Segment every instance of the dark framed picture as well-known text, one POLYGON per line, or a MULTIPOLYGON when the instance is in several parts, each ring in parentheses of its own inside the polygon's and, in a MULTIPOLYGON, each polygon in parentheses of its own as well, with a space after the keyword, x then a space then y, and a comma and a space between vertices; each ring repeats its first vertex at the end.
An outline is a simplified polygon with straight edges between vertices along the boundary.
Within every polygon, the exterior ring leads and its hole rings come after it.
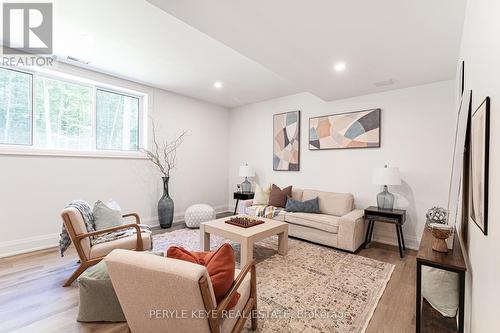
POLYGON ((352 148, 378 148, 381 144, 381 109, 371 109, 367 110, 309 118, 309 150, 349 149, 352 148))
POLYGON ((292 111, 273 115, 273 171, 300 171, 300 111, 292 111))
POLYGON ((490 125, 490 98, 488 96, 474 112, 471 119, 470 156, 470 175, 469 179, 470 183, 469 195, 470 209, 469 208, 471 218, 483 232, 486 236, 488 231, 488 193, 489 171, 489 147, 490 125))

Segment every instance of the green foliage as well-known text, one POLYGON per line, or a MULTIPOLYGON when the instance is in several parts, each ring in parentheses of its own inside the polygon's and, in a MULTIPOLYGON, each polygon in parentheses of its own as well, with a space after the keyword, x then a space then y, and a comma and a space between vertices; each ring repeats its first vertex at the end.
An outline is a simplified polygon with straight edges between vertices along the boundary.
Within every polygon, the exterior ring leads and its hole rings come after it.
POLYGON ((96 122, 97 126, 96 130, 97 146, 98 149, 126 150, 138 150, 139 104, 139 98, 127 96, 107 91, 101 90, 97 90, 96 99, 97 97, 97 120, 96 122))
POLYGON ((32 79, 32 75, 15 71, 0 68, 0 144, 18 144, 27 145, 31 144, 32 113, 31 111, 30 92, 32 79))
POLYGON ((34 146, 43 148, 77 150, 109 149, 114 150, 139 150, 139 98, 97 89, 95 87, 64 81, 39 75, 35 77, 34 113, 31 106, 31 91, 33 75, 5 69, 0 69, 0 144, 13 144, 32 145, 32 118, 34 114, 34 146), (95 126, 94 123, 94 92, 96 97, 95 110, 95 126))
POLYGON ((57 80, 40 76, 36 81, 35 112, 35 145, 41 147, 61 149, 71 149, 88 150, 92 149, 92 99, 93 89, 90 87, 57 80))

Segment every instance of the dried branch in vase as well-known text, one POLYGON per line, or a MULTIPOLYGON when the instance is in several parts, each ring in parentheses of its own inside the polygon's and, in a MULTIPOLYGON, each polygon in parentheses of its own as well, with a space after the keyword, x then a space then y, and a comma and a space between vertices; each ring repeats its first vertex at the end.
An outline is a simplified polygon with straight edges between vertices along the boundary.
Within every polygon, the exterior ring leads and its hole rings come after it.
POLYGON ((170 172, 176 167, 177 163, 177 150, 184 141, 185 137, 188 135, 188 131, 183 131, 180 135, 173 140, 165 140, 160 143, 156 135, 156 131, 154 121, 152 124, 152 141, 153 146, 151 150, 143 148, 140 150, 145 153, 150 161, 157 167, 164 177, 170 177, 170 172))

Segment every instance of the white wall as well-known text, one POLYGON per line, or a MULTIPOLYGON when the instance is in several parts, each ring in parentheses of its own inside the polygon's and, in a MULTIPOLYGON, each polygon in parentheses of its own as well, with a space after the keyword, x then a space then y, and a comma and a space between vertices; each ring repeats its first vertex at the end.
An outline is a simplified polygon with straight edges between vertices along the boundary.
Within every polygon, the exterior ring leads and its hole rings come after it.
MULTIPOLYGON (((163 189, 159 173, 145 159, 97 158, 0 155, 0 251, 0 256, 49 246, 57 244, 61 226, 60 211, 71 200, 80 198, 92 203, 99 199, 106 200, 113 198, 118 201, 124 211, 139 213, 145 223, 158 225, 156 206, 163 189)), ((184 211, 190 204, 204 202, 210 204, 220 211, 227 211, 228 137, 228 109, 162 90, 145 86, 67 65, 60 64, 58 70, 67 73, 149 94, 149 112, 155 120, 158 134, 170 138, 184 130, 189 130, 191 134, 180 148, 178 155, 178 167, 171 175, 170 193, 175 203, 176 220, 181 219, 184 211)))
POLYGON ((466 89, 471 89, 473 97, 472 106, 474 112, 487 95, 491 97, 491 109, 490 162, 488 235, 486 237, 471 219, 465 230, 469 230, 464 238, 465 249, 468 256, 468 268, 466 284, 466 327, 469 332, 491 332, 498 331, 500 324, 500 266, 498 256, 500 249, 500 185, 500 176, 498 172, 500 168, 500 131, 500 72, 500 2, 495 0, 476 0, 467 2, 466 15, 463 33, 460 60, 465 60, 465 83, 466 89))
MULTIPOLYGON (((403 229, 407 245, 416 249, 424 226, 426 210, 436 204, 446 207, 447 201, 455 123, 454 80, 325 103, 307 92, 233 109, 230 114, 229 196, 241 180, 238 176, 238 166, 245 161, 254 166, 257 176, 255 180, 262 185, 273 182, 281 186, 292 185, 297 187, 354 193, 356 207, 362 208, 376 204, 376 194, 382 189, 371 183, 373 168, 387 164, 400 167, 404 184, 400 186, 391 187, 390 191, 397 194, 397 206, 408 210, 408 219, 403 229), (382 108, 382 148, 315 151, 308 151, 308 121, 310 117, 363 109, 382 108), (276 172, 272 170, 272 125, 273 114, 301 109, 301 159, 299 172, 276 172)), ((387 225, 377 224, 374 231, 374 239, 388 243, 397 244, 395 231, 387 225)))

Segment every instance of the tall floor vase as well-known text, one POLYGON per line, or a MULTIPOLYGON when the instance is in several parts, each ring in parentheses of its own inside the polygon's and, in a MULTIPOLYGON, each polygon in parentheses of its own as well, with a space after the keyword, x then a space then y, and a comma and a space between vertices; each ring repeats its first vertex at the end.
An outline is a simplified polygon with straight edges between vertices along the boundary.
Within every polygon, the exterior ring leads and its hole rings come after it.
POLYGON ((158 203, 158 214, 160 227, 164 229, 172 226, 174 210, 174 203, 172 199, 169 195, 169 177, 162 177, 163 180, 164 192, 158 203))

